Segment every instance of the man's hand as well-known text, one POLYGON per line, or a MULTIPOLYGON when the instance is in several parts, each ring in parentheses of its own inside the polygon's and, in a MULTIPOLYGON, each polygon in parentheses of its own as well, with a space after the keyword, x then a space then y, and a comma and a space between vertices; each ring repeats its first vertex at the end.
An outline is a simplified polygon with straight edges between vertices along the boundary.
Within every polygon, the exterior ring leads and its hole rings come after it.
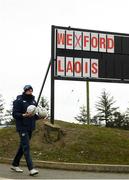
POLYGON ((21 115, 24 117, 32 117, 33 116, 32 112, 27 112, 21 115))

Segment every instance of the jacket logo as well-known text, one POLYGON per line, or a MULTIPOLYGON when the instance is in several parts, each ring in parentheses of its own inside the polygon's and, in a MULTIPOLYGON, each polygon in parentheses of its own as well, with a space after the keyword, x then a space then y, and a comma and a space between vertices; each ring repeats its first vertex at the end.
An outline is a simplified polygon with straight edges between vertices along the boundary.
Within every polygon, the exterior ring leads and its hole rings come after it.
POLYGON ((22 137, 26 136, 25 135, 25 133, 22 133, 22 137))

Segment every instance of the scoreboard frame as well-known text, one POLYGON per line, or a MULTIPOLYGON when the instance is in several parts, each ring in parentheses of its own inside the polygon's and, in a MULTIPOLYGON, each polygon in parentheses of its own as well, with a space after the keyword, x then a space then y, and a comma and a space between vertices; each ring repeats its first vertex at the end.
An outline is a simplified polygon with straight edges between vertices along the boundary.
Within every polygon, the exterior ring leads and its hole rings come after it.
POLYGON ((51 123, 54 124, 54 106, 55 80, 61 80, 84 81, 103 82, 116 83, 129 83, 129 34, 125 33, 121 33, 105 31, 101 31, 85 29, 66 27, 52 25, 51 30, 51 123))

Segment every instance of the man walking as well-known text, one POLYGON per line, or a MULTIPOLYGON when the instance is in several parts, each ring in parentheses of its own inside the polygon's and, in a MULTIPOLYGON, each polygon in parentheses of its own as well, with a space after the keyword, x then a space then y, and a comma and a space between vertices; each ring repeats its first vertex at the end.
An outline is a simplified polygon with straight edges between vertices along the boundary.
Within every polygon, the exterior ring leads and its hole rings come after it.
POLYGON ((23 171, 19 166, 23 153, 27 164, 27 166, 31 176, 38 174, 38 170, 34 169, 33 164, 30 153, 30 147, 29 142, 31 138, 32 134, 32 132, 35 128, 35 123, 38 118, 39 120, 39 116, 35 114, 34 116, 30 111, 28 114, 27 109, 27 107, 31 105, 36 105, 35 97, 32 95, 33 91, 33 89, 31 85, 27 85, 24 87, 24 91, 22 95, 17 96, 17 98, 13 103, 13 112, 12 114, 14 118, 16 121, 16 129, 19 134, 20 140, 20 144, 17 152, 12 163, 12 165, 11 169, 17 172, 23 172, 23 171))

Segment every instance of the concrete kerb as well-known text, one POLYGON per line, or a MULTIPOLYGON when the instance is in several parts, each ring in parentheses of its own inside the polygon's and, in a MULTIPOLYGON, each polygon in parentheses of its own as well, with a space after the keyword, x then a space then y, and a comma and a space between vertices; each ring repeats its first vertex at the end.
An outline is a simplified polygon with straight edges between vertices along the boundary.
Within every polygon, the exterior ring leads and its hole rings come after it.
MULTIPOLYGON (((57 169, 70 170, 81 171, 98 172, 110 172, 125 173, 129 173, 129 165, 117 165, 101 164, 93 164, 77 163, 71 163, 59 162, 43 161, 34 160, 34 165, 39 168, 46 168, 57 169)), ((0 163, 11 164, 12 160, 13 159, 4 158, 0 157, 0 163)), ((21 160, 21 165, 25 166, 26 164, 25 160, 21 160)))

